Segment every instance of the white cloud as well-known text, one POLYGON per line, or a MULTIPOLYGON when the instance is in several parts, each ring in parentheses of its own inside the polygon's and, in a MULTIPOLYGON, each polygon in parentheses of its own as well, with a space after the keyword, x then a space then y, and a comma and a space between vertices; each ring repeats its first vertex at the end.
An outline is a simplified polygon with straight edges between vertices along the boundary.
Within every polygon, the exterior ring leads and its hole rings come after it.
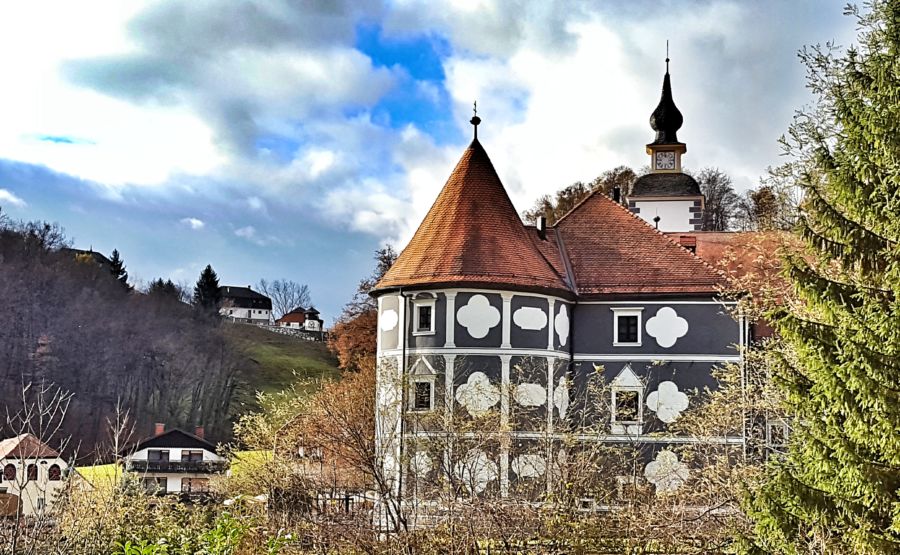
MULTIPOLYGON (((437 37, 450 47, 441 50, 445 81, 413 82, 415 100, 437 104, 449 97, 452 116, 468 138, 471 101, 479 100, 482 139, 517 207, 524 210, 539 196, 623 163, 637 168, 647 163, 643 145, 653 137, 646 120, 657 102, 663 69, 664 38, 677 28, 672 44, 674 96, 686 119, 679 137, 688 144, 687 167, 720 166, 742 187, 752 185, 768 164, 778 163, 776 139, 806 96, 794 51, 805 42, 851 36, 836 25, 841 5, 833 5, 834 21, 818 5, 713 1, 698 5, 677 3, 657 11, 652 3, 590 5, 578 2, 426 1, 298 3, 279 0, 249 0, 227 10, 208 0, 93 0, 66 4, 37 0, 0 4, 0 73, 17 77, 13 86, 0 87, 0 157, 45 165, 55 170, 123 189, 129 185, 164 185, 176 191, 182 182, 207 177, 229 184, 252 211, 268 216, 267 207, 317 208, 332 225, 372 234, 402 246, 412 235, 465 146, 434 140, 439 131, 411 125, 398 130, 370 112, 385 95, 411 77, 402 66, 382 67, 354 47, 360 21, 379 23, 386 38, 437 37)), ((257 234, 244 238, 271 244, 278 238, 257 234)))
POLYGON ((179 221, 184 224, 188 226, 194 230, 199 230, 205 228, 205 222, 199 219, 191 217, 187 217, 189 218, 184 218, 179 221))
POLYGON ((234 232, 235 235, 246 239, 252 239, 256 238, 257 233, 255 228, 249 225, 236 229, 234 232))
POLYGON ((10 191, 6 189, 0 189, 0 207, 4 204, 8 204, 17 207, 24 207, 28 204, 20 197, 16 195, 10 191))

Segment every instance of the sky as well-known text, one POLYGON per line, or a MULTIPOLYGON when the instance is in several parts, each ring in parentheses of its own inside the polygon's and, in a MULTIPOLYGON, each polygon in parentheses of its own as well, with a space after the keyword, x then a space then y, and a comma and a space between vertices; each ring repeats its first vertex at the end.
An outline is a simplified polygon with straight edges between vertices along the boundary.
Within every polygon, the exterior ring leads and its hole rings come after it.
POLYGON ((647 119, 658 102, 669 40, 673 96, 686 120, 678 136, 689 147, 683 163, 690 170, 716 166, 731 175, 738 191, 756 186, 768 167, 780 163, 779 136, 786 131, 794 111, 810 101, 797 51, 805 45, 854 42, 854 21, 842 15, 844 0, 664 1, 595 2, 490 0, 437 1, 293 0, 81 0, 0 2, 0 209, 15 219, 58 221, 78 248, 122 252, 131 277, 141 284, 160 277, 193 284, 203 267, 211 263, 223 285, 246 285, 282 277, 310 285, 314 303, 329 325, 373 265, 373 251, 387 243, 403 249, 473 136, 469 121, 475 100, 482 123, 478 134, 518 210, 528 209, 538 197, 622 164, 638 168, 649 162, 644 145, 654 138, 647 119))

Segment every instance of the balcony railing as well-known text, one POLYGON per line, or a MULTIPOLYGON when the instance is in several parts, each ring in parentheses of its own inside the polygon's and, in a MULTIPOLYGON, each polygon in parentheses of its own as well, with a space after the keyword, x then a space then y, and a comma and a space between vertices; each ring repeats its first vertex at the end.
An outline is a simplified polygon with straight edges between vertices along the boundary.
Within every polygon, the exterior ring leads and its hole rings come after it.
POLYGON ((226 462, 222 461, 163 461, 131 460, 126 463, 126 471, 143 472, 180 473, 207 473, 209 474, 223 472, 226 467, 226 462))

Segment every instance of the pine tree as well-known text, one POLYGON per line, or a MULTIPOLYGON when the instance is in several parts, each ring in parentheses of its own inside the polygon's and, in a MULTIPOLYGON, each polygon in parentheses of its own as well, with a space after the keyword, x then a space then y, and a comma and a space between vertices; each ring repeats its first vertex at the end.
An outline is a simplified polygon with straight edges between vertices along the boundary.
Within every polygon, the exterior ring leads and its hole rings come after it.
POLYGON ((207 265, 201 273, 195 286, 193 296, 194 306, 204 311, 213 312, 217 310, 221 300, 221 296, 218 279, 216 272, 212 269, 211 265, 207 265))
POLYGON ((147 295, 159 298, 166 298, 174 300, 180 300, 180 292, 177 285, 169 279, 163 281, 161 277, 151 281, 147 289, 147 295))
POLYGON ((787 456, 771 465, 768 480, 750 492, 746 506, 755 526, 753 537, 745 539, 744 553, 900 553, 900 297, 900 41, 900 0, 879 0, 868 3, 865 13, 849 7, 846 12, 858 19, 859 46, 841 53, 830 47, 806 49, 800 54, 808 69, 809 87, 818 99, 813 107, 798 114, 784 143, 794 158, 804 198, 797 228, 807 250, 785 259, 786 274, 798 298, 770 315, 787 347, 778 354, 777 382, 784 394, 786 407, 795 417, 787 456))
POLYGON ((131 288, 128 283, 128 274, 123 259, 122 259, 118 250, 114 249, 111 254, 110 261, 110 271, 115 278, 125 287, 129 289, 131 288))

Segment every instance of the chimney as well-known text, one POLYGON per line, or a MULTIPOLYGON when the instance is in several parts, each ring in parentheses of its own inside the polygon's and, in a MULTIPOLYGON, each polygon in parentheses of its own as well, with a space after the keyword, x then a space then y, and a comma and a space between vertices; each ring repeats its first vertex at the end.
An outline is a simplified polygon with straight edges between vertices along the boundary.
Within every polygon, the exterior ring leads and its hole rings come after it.
POLYGON ((612 192, 612 200, 617 203, 621 203, 621 188, 617 185, 613 187, 612 192))
POLYGON ((196 426, 198 427, 195 427, 195 431, 194 435, 201 440, 204 439, 204 434, 205 432, 204 427, 200 426, 196 426))
POLYGON ((678 241, 684 248, 696 254, 697 241, 695 236, 681 235, 678 241))
POLYGON ((154 437, 162 434, 165 432, 165 424, 163 423, 158 423, 155 423, 154 437))
POLYGON ((539 216, 536 221, 536 226, 538 235, 541 240, 546 240, 546 216, 539 216))

